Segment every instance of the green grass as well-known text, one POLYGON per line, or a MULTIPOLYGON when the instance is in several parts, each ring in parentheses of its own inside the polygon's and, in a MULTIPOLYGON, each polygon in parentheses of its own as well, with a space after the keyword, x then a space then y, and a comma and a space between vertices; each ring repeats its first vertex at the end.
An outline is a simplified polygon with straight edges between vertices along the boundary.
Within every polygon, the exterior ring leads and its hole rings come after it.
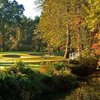
POLYGON ((22 51, 24 52, 18 51, 8 51, 6 52, 0 52, 0 54, 4 54, 15 53, 21 54, 22 53, 29 54, 30 53, 34 53, 32 52, 28 52, 24 51, 26 52, 22 51))
MULTIPOLYGON (((31 52, 25 51, 8 51, 6 52, 0 52, 0 54, 11 54, 9 53, 13 54, 17 53, 15 54, 24 54, 22 53, 27 54, 29 54, 32 55, 30 54, 34 55, 38 55, 42 56, 48 53, 44 52, 35 52, 29 51, 31 52)), ((64 52, 55 52, 51 53, 51 55, 62 56, 64 55, 64 52)))
POLYGON ((25 63, 30 66, 32 67, 30 68, 38 69, 39 68, 41 63, 50 62, 60 61, 64 60, 63 56, 51 55, 53 54, 49 55, 48 54, 41 52, 13 52, 9 51, 11 52, 0 52, 0 68, 3 67, 9 67, 15 64, 16 62, 21 61, 25 63), (16 56, 19 56, 18 59, 16 56), (15 55, 15 58, 14 56, 15 55))

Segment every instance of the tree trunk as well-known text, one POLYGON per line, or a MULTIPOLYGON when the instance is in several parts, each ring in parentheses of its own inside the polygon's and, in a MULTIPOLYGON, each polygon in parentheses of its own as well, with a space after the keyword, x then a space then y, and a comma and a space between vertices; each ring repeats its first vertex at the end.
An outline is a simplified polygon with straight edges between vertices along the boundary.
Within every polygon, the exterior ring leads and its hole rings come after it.
POLYGON ((65 60, 67 58, 69 58, 70 48, 71 41, 71 37, 70 33, 69 26, 67 26, 67 39, 66 48, 64 56, 65 60))
POLYGON ((82 50, 84 50, 84 46, 82 42, 82 35, 80 34, 81 30, 79 26, 79 28, 78 32, 79 30, 78 34, 78 38, 79 44, 78 42, 79 47, 78 49, 80 60, 82 56, 82 50))
POLYGON ((78 39, 79 41, 79 45, 78 43, 79 47, 78 50, 79 56, 81 59, 83 47, 81 34, 79 32, 78 36, 79 35, 78 39))
POLYGON ((90 34, 91 36, 89 46, 89 51, 91 55, 92 52, 91 48, 93 45, 94 37, 96 33, 91 32, 90 34))

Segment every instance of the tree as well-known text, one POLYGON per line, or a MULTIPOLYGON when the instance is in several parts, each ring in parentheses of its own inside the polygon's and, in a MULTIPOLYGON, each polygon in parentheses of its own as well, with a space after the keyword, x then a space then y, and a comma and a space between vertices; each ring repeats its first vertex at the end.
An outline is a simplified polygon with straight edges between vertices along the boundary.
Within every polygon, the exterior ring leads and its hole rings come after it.
POLYGON ((41 19, 39 24, 38 29, 41 33, 42 34, 42 38, 47 42, 48 46, 48 47, 57 48, 64 42, 66 44, 66 48, 64 57, 67 58, 69 58, 69 52, 71 51, 69 51, 72 47, 71 48, 72 42, 71 42, 72 40, 72 36, 76 33, 81 35, 78 31, 78 29, 80 33, 79 27, 81 30, 80 25, 81 27, 81 21, 80 19, 82 19, 83 14, 82 13, 82 2, 84 1, 78 0, 54 0, 56 1, 48 0, 50 1, 46 0, 45 0, 42 13, 41 19), (80 18, 79 21, 78 22, 78 18, 80 18))
POLYGON ((27 51, 31 50, 32 51, 34 49, 35 45, 38 47, 38 45, 35 44, 37 40, 36 37, 37 39, 37 33, 35 31, 37 27, 38 22, 39 24, 40 17, 36 16, 34 20, 30 18, 27 18, 27 17, 23 15, 20 21, 16 27, 14 32, 13 30, 11 36, 10 34, 10 39, 11 43, 10 44, 10 48, 8 49, 13 50, 23 51, 27 51), (36 41, 33 41, 33 37, 35 40, 36 41))
POLYGON ((1 2, 0 11, 0 32, 2 36, 3 50, 4 52, 6 50, 5 41, 6 35, 12 30, 13 30, 14 27, 18 25, 17 24, 20 20, 22 15, 23 15, 24 8, 23 5, 19 5, 15 0, 11 2, 11 1, 6 0, 1 2))
MULTIPOLYGON (((43 6, 41 19, 38 27, 38 31, 40 31, 42 38, 47 42, 48 46, 48 47, 55 48, 59 47, 62 43, 65 44, 66 48, 65 53, 65 58, 68 58, 69 56, 70 49, 74 47, 76 50, 77 48, 81 58, 82 51, 87 49, 91 49, 91 48, 92 45, 95 40, 94 38, 95 34, 100 32, 100 17, 99 15, 100 11, 99 7, 100 1, 98 0, 54 0, 56 1, 50 0, 45 0, 43 4, 44 4, 43 6)), ((89 54, 91 54, 91 50, 90 50, 89 54)))
POLYGON ((100 11, 99 3, 100 5, 100 0, 88 0, 87 3, 87 7, 86 5, 84 11, 85 9, 84 13, 85 11, 84 23, 84 27, 86 27, 88 31, 87 32, 90 36, 89 43, 89 47, 90 49, 93 44, 95 40, 94 36, 98 33, 99 35, 100 33, 100 13, 99 15, 100 11))

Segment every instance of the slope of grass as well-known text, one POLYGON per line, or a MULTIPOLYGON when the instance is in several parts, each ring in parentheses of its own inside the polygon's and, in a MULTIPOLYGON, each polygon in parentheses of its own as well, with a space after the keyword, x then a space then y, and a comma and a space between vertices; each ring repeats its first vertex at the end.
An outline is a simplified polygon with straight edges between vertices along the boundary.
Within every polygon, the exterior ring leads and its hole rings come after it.
POLYGON ((2 67, 9 67, 16 63, 16 62, 21 61, 30 66, 32 67, 30 68, 38 69, 40 67, 40 63, 51 62, 58 61, 62 61, 63 59, 63 57, 62 56, 58 56, 50 55, 44 53, 44 54, 40 52, 41 53, 37 52, 0 52, 0 69, 5 69, 2 67))

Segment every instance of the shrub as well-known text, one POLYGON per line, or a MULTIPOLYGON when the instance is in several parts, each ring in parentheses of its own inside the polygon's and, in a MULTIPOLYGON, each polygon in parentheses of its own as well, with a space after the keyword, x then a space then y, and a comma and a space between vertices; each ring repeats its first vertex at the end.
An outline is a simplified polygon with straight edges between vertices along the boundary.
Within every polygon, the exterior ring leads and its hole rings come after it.
POLYGON ((52 64, 52 68, 53 66, 56 70, 60 70, 65 68, 66 66, 67 65, 63 62, 59 62, 52 64))
POLYGON ((100 100, 100 84, 97 85, 96 83, 94 84, 95 83, 90 83, 94 85, 87 84, 81 85, 80 88, 78 88, 74 91, 71 92, 71 94, 66 96, 67 100, 100 100))
POLYGON ((67 90, 73 89, 78 85, 76 77, 70 74, 65 74, 61 72, 60 75, 57 75, 53 73, 45 74, 38 72, 31 70, 33 69, 27 68, 29 67, 22 62, 17 62, 17 63, 6 71, 1 73, 0 71, 0 91, 3 91, 1 92, 0 93, 1 99, 6 100, 31 100, 29 99, 33 100, 37 95, 43 94, 41 93, 53 92, 57 92, 58 90, 62 90, 69 89, 67 90))
POLYGON ((73 66, 75 67, 72 67, 72 73, 76 74, 80 76, 87 76, 93 73, 96 69, 97 64, 98 60, 96 57, 90 56, 88 57, 82 57, 80 61, 79 59, 79 64, 73 66))
POLYGON ((74 60, 70 59, 69 62, 69 64, 74 64, 75 65, 79 64, 79 60, 73 59, 74 60))
POLYGON ((91 68, 96 68, 98 60, 97 58, 93 56, 88 56, 90 57, 85 57, 81 58, 80 63, 81 66, 85 66, 91 68))
POLYGON ((48 90, 45 91, 48 92, 56 92, 60 90, 60 91, 68 89, 66 90, 70 91, 72 89, 76 88, 78 86, 78 82, 75 76, 69 75, 65 76, 59 75, 60 76, 53 75, 52 77, 48 76, 50 77, 45 77, 43 80, 43 81, 46 87, 47 85, 48 89, 48 90))

